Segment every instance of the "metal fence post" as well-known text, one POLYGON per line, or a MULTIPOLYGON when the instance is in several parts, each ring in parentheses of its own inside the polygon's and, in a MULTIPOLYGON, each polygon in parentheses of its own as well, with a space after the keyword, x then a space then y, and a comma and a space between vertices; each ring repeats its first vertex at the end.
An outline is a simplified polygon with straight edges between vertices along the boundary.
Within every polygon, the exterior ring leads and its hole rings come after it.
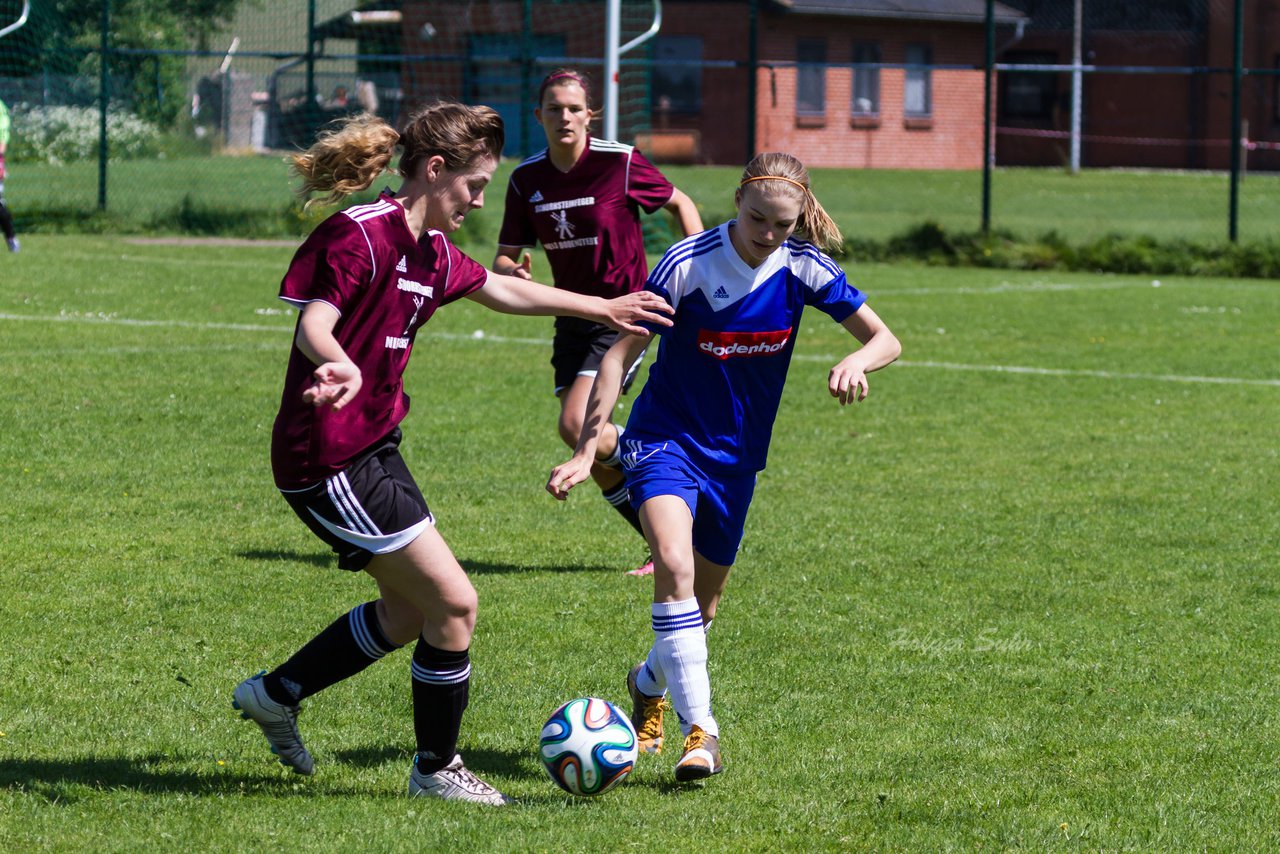
POLYGON ((992 88, 995 57, 995 37, 994 0, 986 0, 985 19, 985 38, 983 120, 982 193, 981 232, 986 235, 990 229, 991 189, 993 150, 992 142, 993 106, 992 88))
POLYGON ((758 42, 758 0, 749 0, 748 9, 748 56, 747 69, 748 75, 746 91, 747 95, 747 113, 748 119, 745 163, 753 159, 756 153, 757 84, 758 42))
POLYGON ((305 58, 305 67, 306 81, 305 85, 306 111, 303 115, 310 115, 317 105, 315 82, 315 39, 316 17, 316 0, 309 0, 307 15, 307 42, 305 58))
POLYGON ((107 207, 107 169, 108 151, 107 114, 109 103, 109 91, 108 54, 109 50, 110 0, 102 0, 101 10, 100 57, 99 128, 99 163, 98 210, 105 211, 107 207))
MULTIPOLYGON (((527 112, 527 96, 532 91, 533 73, 533 0, 525 0, 522 12, 522 32, 520 62, 520 83, 519 94, 516 100, 519 105, 518 143, 522 158, 531 155, 530 127, 527 112)), ((541 103, 535 105, 540 109, 541 103)))
POLYGON ((1243 0, 1235 0, 1234 16, 1233 65, 1231 109, 1230 147, 1229 241, 1233 243, 1238 241, 1238 213, 1241 158, 1241 92, 1243 72, 1243 0))

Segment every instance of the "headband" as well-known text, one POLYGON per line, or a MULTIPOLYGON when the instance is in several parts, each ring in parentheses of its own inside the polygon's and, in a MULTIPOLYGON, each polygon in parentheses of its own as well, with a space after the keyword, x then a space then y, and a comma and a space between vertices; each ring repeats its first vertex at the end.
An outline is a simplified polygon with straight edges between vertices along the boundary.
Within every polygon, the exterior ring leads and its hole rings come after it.
POLYGON ((780 180, 793 185, 799 188, 807 194, 811 191, 803 184, 792 179, 781 176, 763 175, 765 176, 757 176, 745 179, 740 183, 740 188, 751 182, 766 180, 780 180))
POLYGON ((545 79, 542 85, 544 89, 550 86, 554 81, 562 79, 570 79, 579 83, 586 90, 586 85, 578 75, 568 72, 564 72, 551 75, 545 79))

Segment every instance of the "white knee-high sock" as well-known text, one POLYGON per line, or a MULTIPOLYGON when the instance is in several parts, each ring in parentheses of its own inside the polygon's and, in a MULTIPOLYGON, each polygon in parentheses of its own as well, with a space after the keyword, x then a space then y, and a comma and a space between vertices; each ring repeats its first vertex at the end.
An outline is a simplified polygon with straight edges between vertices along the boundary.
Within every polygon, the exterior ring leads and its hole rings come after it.
MULTIPOLYGON (((641 693, 649 697, 664 696, 667 692, 667 681, 660 662, 657 657, 656 646, 651 646, 646 658, 645 667, 641 668, 637 675, 636 684, 641 693)), ((713 621, 709 621, 703 625, 704 633, 708 634, 713 621)))
POLYGON ((657 659, 656 645, 651 646, 643 666, 637 674, 636 681, 637 687, 641 693, 648 697, 664 696, 667 692, 667 683, 661 662, 657 659))
MULTIPOLYGON (((707 644, 697 599, 691 598, 675 603, 655 603, 652 607, 652 623, 655 634, 655 641, 642 676, 647 669, 653 672, 655 679, 665 681, 670 694, 672 704, 679 718, 683 733, 687 735, 695 724, 711 735, 718 736, 718 726, 711 712, 711 691, 707 666, 707 644)), ((646 686, 640 686, 643 693, 646 686)))

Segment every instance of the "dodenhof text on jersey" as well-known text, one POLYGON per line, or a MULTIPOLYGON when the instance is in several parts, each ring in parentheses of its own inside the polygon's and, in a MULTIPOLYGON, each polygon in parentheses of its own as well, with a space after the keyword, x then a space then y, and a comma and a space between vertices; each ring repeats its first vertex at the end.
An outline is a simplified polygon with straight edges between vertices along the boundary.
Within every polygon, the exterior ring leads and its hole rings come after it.
POLYGON ((745 357, 774 354, 786 347, 792 333, 792 327, 783 330, 755 332, 741 332, 700 329, 698 337, 698 349, 720 360, 736 357, 745 357))

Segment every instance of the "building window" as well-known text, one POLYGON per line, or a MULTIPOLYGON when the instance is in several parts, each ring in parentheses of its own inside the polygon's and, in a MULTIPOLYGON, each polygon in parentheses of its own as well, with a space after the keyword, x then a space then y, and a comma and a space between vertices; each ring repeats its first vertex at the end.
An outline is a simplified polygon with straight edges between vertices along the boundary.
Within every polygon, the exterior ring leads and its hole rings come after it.
POLYGON ((880 113, 880 68, 869 68, 857 67, 858 64, 873 63, 877 64, 881 62, 881 53, 879 43, 859 42, 853 45, 853 61, 855 65, 853 72, 852 99, 852 115, 857 116, 874 116, 880 113))
POLYGON ((821 39, 799 39, 797 43, 797 72, 796 105, 797 117, 801 119, 821 119, 825 117, 826 41, 821 39))
MULTIPOLYGON (((1057 97, 1058 74, 1050 72, 1004 71, 999 74, 1000 94, 1000 114, 1002 118, 1033 120, 1051 120, 1057 97)), ((1008 52, 1002 61, 1012 65, 1024 64, 1049 65, 1056 64, 1057 58, 1054 53, 1031 52, 1008 52)))
POLYGON ((929 67, 932 63, 931 46, 915 44, 906 46, 905 64, 909 67, 905 69, 904 100, 904 113, 907 118, 928 118, 932 115, 931 94, 931 71, 929 67))
POLYGON ((651 106, 655 112, 677 115, 699 115, 702 110, 701 96, 703 40, 700 36, 658 36, 654 41, 654 60, 651 82, 651 106))

